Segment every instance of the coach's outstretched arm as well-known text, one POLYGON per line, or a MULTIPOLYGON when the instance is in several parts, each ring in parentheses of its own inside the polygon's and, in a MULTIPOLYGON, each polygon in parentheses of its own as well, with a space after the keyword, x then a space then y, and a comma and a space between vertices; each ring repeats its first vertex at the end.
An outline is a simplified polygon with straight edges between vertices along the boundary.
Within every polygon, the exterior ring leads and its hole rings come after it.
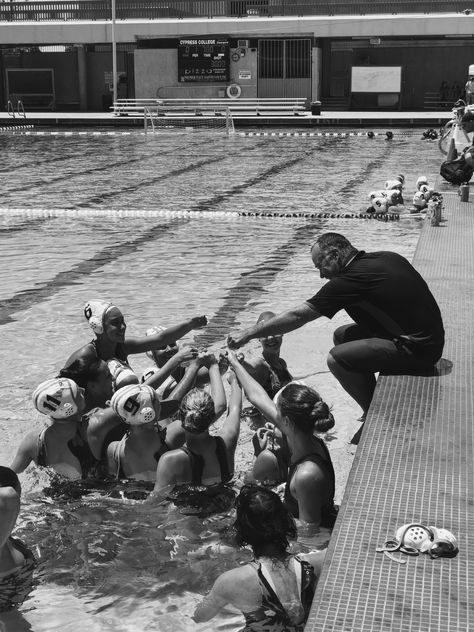
POLYGON ((307 323, 320 317, 322 315, 308 303, 305 302, 296 307, 281 313, 268 320, 259 323, 243 331, 228 335, 227 344, 230 349, 236 349, 244 345, 254 338, 259 338, 271 335, 279 335, 287 333, 299 328, 307 323))

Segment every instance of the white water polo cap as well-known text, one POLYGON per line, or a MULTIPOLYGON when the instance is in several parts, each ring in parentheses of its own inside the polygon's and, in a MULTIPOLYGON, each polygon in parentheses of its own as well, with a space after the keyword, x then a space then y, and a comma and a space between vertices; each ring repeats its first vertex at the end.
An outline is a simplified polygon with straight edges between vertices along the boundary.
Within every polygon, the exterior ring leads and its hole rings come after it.
POLYGON ((420 191, 418 191, 414 194, 413 201, 413 205, 418 208, 424 208, 426 205, 426 201, 424 193, 420 191))
MULTIPOLYGON (((146 336, 151 336, 165 331, 167 329, 163 326, 155 326, 151 328, 149 328, 146 332, 146 336)), ((155 360, 154 352, 152 349, 151 351, 147 351, 146 354, 150 359, 155 360)))
POLYGON ((104 317, 109 308, 113 307, 112 303, 98 300, 94 300, 88 302, 84 307, 84 315, 95 334, 102 334, 104 331, 104 317))
POLYGON ((419 189, 421 185, 426 184, 428 184, 428 180, 426 176, 421 176, 417 179, 416 184, 417 188, 419 189))
POLYGON ((387 198, 383 197, 377 197, 372 200, 372 205, 376 212, 381 213, 386 213, 388 208, 388 202, 387 198))
POLYGON ((160 407, 160 402, 157 394, 155 390, 149 386, 144 384, 134 384, 122 388, 116 392, 113 396, 110 404, 115 413, 122 418, 124 422, 132 426, 136 426, 152 422, 158 419, 160 407))
POLYGON ((383 197, 385 196, 385 191, 377 190, 373 190, 375 191, 371 191, 368 196, 371 201, 376 198, 383 197))
POLYGON ((83 391, 74 381, 67 378, 53 378, 42 383, 37 387, 32 396, 33 404, 38 411, 56 420, 61 420, 70 418, 83 410, 85 406, 83 391))
POLYGON ((115 388, 118 389, 128 385, 138 384, 139 380, 138 377, 130 367, 129 365, 115 358, 113 358, 107 362, 111 374, 115 384, 115 388))

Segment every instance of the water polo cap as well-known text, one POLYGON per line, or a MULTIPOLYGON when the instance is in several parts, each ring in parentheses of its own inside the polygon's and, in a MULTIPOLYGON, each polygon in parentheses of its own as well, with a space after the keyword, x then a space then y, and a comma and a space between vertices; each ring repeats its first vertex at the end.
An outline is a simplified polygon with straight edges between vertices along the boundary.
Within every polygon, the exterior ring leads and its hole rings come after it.
POLYGON ((104 331, 104 317, 107 310, 113 305, 109 302, 105 302, 97 300, 93 300, 88 302, 84 307, 84 315, 95 334, 102 334, 104 331))
POLYGON ((426 200, 423 192, 419 191, 418 191, 414 194, 413 201, 413 205, 417 207, 423 208, 426 204, 426 200))
POLYGON ((113 396, 110 404, 115 413, 122 418, 125 423, 135 426, 151 422, 159 418, 154 406, 159 406, 159 399, 155 390, 148 385, 140 384, 134 384, 122 388, 116 392, 113 396))
MULTIPOLYGON (((151 328, 149 328, 146 332, 146 336, 149 336, 157 334, 165 331, 167 329, 163 326, 155 326, 151 328)), ((146 352, 146 354, 150 359, 155 360, 154 352, 155 351, 151 350, 146 352)))
POLYGON ((41 383, 34 392, 32 398, 35 408, 41 413, 49 416, 53 419, 60 420, 66 419, 75 415, 84 408, 84 400, 82 390, 74 381, 67 378, 54 378, 41 383))
POLYGON ((388 190, 396 189, 401 190, 402 188, 402 183, 397 179, 393 180, 390 180, 385 183, 385 188, 388 190))
POLYGON ((387 199, 384 197, 377 197, 372 200, 372 205, 375 210, 379 212, 386 212, 387 208, 387 199))
POLYGON ((371 200, 371 201, 376 198, 383 197, 385 194, 385 192, 379 190, 379 191, 374 190, 369 193, 369 200, 371 200))
POLYGON ((417 188, 418 188, 423 184, 428 184, 428 180, 426 176, 421 176, 417 179, 416 184, 417 188))
POLYGON ((160 369, 155 365, 148 367, 143 371, 140 381, 142 383, 143 383, 148 379, 154 375, 159 372, 160 369))
POLYGON ((127 385, 138 384, 138 377, 129 366, 125 363, 115 358, 113 358, 107 362, 109 369, 115 384, 116 389, 121 388, 127 385))
POLYGON ((418 523, 410 523, 404 525, 397 530, 395 538, 387 540, 383 547, 377 549, 378 552, 384 552, 391 559, 400 563, 406 563, 397 559, 390 554, 399 551, 411 555, 419 555, 419 553, 428 553, 432 558, 445 557, 453 557, 457 555, 458 551, 457 541, 454 535, 446 529, 439 529, 432 526, 428 526, 418 523))

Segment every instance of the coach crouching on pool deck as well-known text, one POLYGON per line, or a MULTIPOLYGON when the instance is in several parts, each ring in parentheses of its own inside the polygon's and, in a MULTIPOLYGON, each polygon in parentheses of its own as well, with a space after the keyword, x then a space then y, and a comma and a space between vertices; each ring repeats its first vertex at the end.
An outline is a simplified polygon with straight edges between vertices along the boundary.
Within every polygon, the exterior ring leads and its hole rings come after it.
POLYGON ((368 253, 357 250, 342 234, 326 233, 318 237, 311 249, 312 260, 321 277, 330 279, 315 296, 298 306, 228 338, 229 348, 238 348, 255 338, 288 333, 321 316, 331 318, 343 308, 355 323, 338 327, 334 333, 334 347, 330 350, 327 361, 329 369, 349 395, 362 407, 364 420, 372 399, 376 382, 375 373, 406 374, 429 371, 441 356, 444 344, 444 329, 439 308, 424 279, 402 255, 386 251, 368 253))

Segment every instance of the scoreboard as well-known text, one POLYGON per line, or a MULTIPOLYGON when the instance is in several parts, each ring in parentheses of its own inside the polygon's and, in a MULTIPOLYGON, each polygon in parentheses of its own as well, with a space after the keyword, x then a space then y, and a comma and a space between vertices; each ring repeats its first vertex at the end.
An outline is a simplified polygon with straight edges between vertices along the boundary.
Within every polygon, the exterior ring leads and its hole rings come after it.
POLYGON ((222 39, 204 38, 202 39, 180 39, 178 45, 178 78, 179 82, 229 82, 229 39, 222 39))

